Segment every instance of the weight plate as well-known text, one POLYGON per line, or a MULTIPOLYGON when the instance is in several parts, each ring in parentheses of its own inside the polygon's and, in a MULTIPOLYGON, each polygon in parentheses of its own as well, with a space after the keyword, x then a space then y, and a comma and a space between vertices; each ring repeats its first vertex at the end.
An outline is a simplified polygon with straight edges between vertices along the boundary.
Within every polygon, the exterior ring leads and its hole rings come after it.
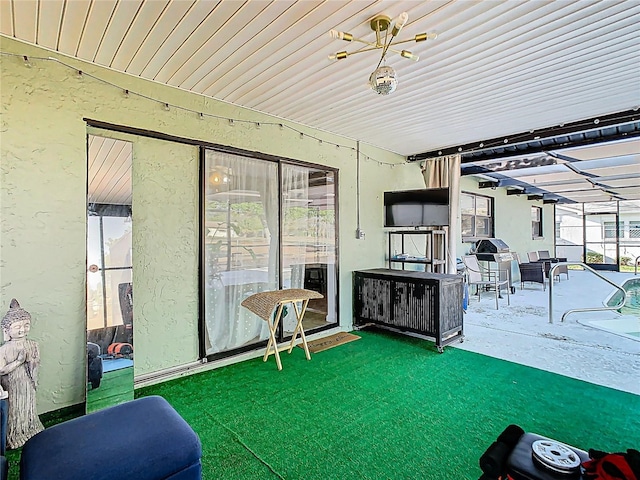
POLYGON ((555 472, 567 474, 576 472, 579 468, 581 461, 579 457, 572 449, 565 445, 551 440, 538 440, 532 443, 532 453, 533 459, 538 461, 544 467, 555 472))

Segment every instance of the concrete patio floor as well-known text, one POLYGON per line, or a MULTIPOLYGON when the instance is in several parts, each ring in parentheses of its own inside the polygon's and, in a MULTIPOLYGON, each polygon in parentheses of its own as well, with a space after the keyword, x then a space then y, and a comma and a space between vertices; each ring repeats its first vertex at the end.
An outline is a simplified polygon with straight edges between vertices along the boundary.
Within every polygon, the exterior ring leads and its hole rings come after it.
MULTIPOLYGON (((544 292, 540 284, 527 283, 522 291, 519 282, 515 284, 516 292, 511 295, 511 305, 507 305, 506 293, 499 302, 499 310, 495 309, 494 292, 483 292, 479 303, 472 289, 467 312, 464 317, 465 341, 452 346, 556 373, 589 382, 640 395, 640 337, 615 332, 621 319, 626 325, 626 330, 640 332, 640 315, 626 315, 622 317, 614 312, 589 312, 569 314, 563 323, 562 314, 568 309, 600 306, 615 289, 610 285, 590 272, 583 270, 570 270, 570 278, 555 282, 553 292, 553 323, 549 323, 549 285, 544 292), (605 330, 593 325, 603 326, 601 320, 610 320, 613 328, 605 330)), ((607 278, 619 285, 630 278, 640 278, 631 273, 601 272, 607 278)))

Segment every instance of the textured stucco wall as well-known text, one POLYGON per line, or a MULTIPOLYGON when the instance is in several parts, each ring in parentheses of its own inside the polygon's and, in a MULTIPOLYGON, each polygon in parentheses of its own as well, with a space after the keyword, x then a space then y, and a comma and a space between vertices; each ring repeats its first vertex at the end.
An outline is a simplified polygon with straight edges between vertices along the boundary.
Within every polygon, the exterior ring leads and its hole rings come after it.
POLYGON ((83 398, 85 387, 85 352, 82 319, 85 315, 84 304, 85 289, 86 167, 86 128, 81 115, 68 115, 67 105, 76 105, 72 90, 60 83, 45 80, 45 73, 24 67, 14 76, 15 62, 2 57, 1 70, 1 194, 0 282, 2 292, 0 306, 4 315, 13 296, 33 315, 31 337, 39 342, 42 361, 38 399, 39 409, 44 411, 77 402, 83 398))
POLYGON ((186 363, 197 359, 198 265, 198 151, 197 147, 139 137, 134 144, 133 179, 133 252, 136 257, 133 277, 135 292, 135 374, 149 372, 186 363))
MULTIPOLYGON (((1 82, 0 167, 0 306, 4 311, 15 296, 34 317, 31 337, 40 343, 42 360, 37 408, 41 413, 82 402, 85 394, 86 166, 86 118, 155 131, 339 168, 339 190, 340 320, 347 329, 351 324, 352 270, 383 266, 386 240, 382 227, 382 191, 422 187, 418 165, 405 165, 403 157, 366 145, 361 145, 361 227, 366 233, 366 240, 356 240, 356 153, 351 149, 332 146, 326 142, 355 146, 353 141, 296 125, 297 129, 325 140, 323 144, 307 136, 302 139, 296 132, 266 125, 259 129, 250 123, 231 126, 224 118, 220 120, 177 110, 165 111, 161 104, 133 95, 123 96, 123 88, 173 104, 218 116, 262 122, 278 120, 238 107, 79 62, 0 36, 0 50, 31 57, 32 68, 26 67, 21 57, 0 55, 1 82), (40 60, 35 57, 55 57, 86 73, 80 78, 74 70, 52 61, 40 60), (118 88, 88 77, 91 73, 118 86, 118 88)), ((136 376, 185 363, 197 359, 197 148, 119 134, 134 144, 133 176, 135 319, 136 376)))
MULTIPOLYGON (((495 237, 504 240, 512 251, 519 253, 522 259, 526 261, 526 253, 530 251, 549 250, 553 255, 555 230, 555 220, 553 204, 544 205, 541 201, 532 201, 527 199, 527 195, 513 196, 507 196, 505 188, 489 189, 478 189, 478 179, 466 177, 462 177, 460 190, 494 198, 494 213, 495 237), (532 239, 531 220, 531 206, 539 206, 543 208, 543 238, 532 239)), ((460 242, 458 246, 458 257, 467 253, 472 244, 460 242)))

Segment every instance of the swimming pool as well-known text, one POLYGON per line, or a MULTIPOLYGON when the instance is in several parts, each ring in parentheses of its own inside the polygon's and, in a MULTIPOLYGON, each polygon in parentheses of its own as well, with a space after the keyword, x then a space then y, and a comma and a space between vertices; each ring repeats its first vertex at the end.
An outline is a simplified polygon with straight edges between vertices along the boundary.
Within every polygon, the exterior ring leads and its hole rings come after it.
MULTIPOLYGON (((640 316, 640 278, 634 278, 626 281, 621 286, 627 293, 627 300, 624 306, 617 311, 620 313, 626 315, 631 315, 640 316)), ((622 293, 617 291, 610 296, 606 302, 606 305, 612 306, 620 302, 622 293)))
MULTIPOLYGON (((599 320, 589 322, 592 326, 615 333, 622 334, 631 338, 640 340, 640 278, 634 278, 626 281, 621 286, 627 293, 627 300, 624 306, 616 310, 621 314, 621 318, 610 320, 599 320)), ((608 306, 614 306, 620 302, 622 293, 618 291, 609 296, 605 303, 608 306)))

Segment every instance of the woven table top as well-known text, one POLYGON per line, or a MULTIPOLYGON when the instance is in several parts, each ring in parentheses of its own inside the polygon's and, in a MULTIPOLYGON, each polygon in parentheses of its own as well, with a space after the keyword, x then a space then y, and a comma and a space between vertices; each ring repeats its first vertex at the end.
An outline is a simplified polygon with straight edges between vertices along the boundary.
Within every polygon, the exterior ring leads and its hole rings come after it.
POLYGON ((267 291, 254 294, 248 297, 242 301, 241 305, 257 315, 264 320, 268 321, 274 309, 278 304, 301 301, 311 299, 316 299, 323 298, 323 295, 315 291, 304 289, 282 289, 284 290, 267 291))

